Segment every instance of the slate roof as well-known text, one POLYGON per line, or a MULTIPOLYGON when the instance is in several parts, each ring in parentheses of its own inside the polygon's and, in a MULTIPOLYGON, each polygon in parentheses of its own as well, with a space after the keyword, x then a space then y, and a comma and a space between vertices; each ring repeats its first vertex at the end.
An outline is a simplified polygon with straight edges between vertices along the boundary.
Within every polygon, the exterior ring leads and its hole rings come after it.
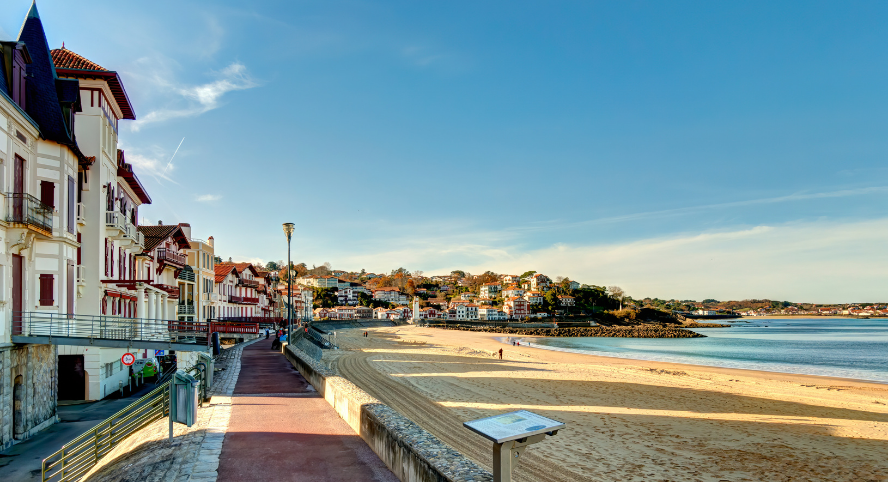
POLYGON ((178 244, 180 249, 186 249, 191 247, 184 233, 179 225, 141 225, 137 228, 144 235, 145 241, 145 247, 144 252, 150 252, 168 238, 172 236, 178 244))
POLYGON ((44 29, 35 4, 33 2, 20 32, 18 41, 26 43, 32 61, 27 67, 27 91, 26 112, 39 124, 42 135, 48 140, 70 146, 80 158, 84 158, 76 144, 73 132, 73 125, 68 125, 60 103, 60 91, 66 102, 71 102, 75 112, 79 111, 79 89, 75 87, 79 81, 58 78, 50 53, 44 29), (71 97, 75 93, 77 97, 72 101, 71 97))

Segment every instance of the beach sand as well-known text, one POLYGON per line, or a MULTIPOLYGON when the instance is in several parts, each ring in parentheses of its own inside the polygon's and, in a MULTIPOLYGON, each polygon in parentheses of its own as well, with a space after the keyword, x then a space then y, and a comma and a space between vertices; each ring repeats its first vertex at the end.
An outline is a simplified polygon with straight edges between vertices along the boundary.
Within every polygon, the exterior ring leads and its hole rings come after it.
POLYGON ((325 362, 356 384, 482 465, 490 469, 491 443, 462 427, 462 422, 514 410, 527 409, 568 424, 566 429, 529 449, 513 473, 516 481, 785 481, 796 480, 849 481, 888 481, 888 386, 843 379, 623 359, 552 351, 502 344, 491 334, 405 326, 369 329, 370 337, 362 338, 362 330, 338 330, 336 339, 342 350, 325 352, 325 362), (505 351, 503 361, 493 355, 501 348, 505 351))

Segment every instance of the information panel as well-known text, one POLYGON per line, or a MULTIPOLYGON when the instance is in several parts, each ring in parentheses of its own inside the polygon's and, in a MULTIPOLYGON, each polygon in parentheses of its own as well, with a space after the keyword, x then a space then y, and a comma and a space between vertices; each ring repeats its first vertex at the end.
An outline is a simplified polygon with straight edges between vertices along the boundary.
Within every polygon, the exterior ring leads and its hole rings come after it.
POLYGON ((525 410, 521 410, 491 417, 484 418, 464 423, 465 427, 497 443, 501 443, 564 428, 565 424, 525 410))

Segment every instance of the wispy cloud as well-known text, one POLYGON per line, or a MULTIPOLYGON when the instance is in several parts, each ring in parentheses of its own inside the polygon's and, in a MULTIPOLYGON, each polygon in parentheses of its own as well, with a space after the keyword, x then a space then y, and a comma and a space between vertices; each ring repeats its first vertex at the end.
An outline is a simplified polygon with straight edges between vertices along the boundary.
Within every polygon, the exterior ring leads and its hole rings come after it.
POLYGON ((134 166, 137 175, 142 176, 149 176, 160 182, 163 180, 179 184, 169 176, 176 167, 170 164, 157 153, 148 154, 144 154, 136 152, 127 151, 126 156, 126 160, 134 166))
POLYGON ((555 228, 574 228, 605 224, 686 215, 713 210, 804 201, 881 194, 888 194, 888 186, 873 186, 868 187, 811 193, 797 193, 781 196, 693 206, 670 209, 649 211, 563 223, 556 220, 545 222, 531 223, 521 227, 510 228, 516 231, 525 231, 548 230, 555 228))
POLYGON ((137 131, 147 124, 161 122, 173 119, 197 116, 219 107, 223 96, 230 92, 256 87, 258 84, 251 76, 244 65, 238 62, 234 62, 216 74, 217 80, 205 84, 189 86, 174 85, 164 75, 154 74, 153 79, 154 83, 175 93, 180 97, 179 101, 174 103, 183 103, 186 105, 169 108, 153 110, 139 119, 130 124, 133 131, 137 131))
POLYGON ((210 202, 214 202, 219 200, 223 197, 221 195, 209 194, 205 194, 196 197, 196 201, 201 202, 209 203, 210 202))
POLYGON ((620 284, 630 295, 686 299, 730 299, 759 298, 819 302, 888 301, 883 275, 888 266, 888 253, 884 249, 884 240, 888 238, 888 218, 868 221, 824 221, 757 226, 731 230, 682 234, 637 240, 623 243, 579 244, 555 244, 534 250, 512 243, 490 243, 481 232, 471 243, 465 237, 403 236, 389 240, 387 249, 358 252, 343 249, 341 253, 318 253, 333 259, 335 266, 351 269, 388 270, 401 266, 433 273, 446 273, 455 268, 475 273, 491 270, 502 273, 519 273, 532 269, 554 276, 566 276, 584 283, 605 285, 620 284))

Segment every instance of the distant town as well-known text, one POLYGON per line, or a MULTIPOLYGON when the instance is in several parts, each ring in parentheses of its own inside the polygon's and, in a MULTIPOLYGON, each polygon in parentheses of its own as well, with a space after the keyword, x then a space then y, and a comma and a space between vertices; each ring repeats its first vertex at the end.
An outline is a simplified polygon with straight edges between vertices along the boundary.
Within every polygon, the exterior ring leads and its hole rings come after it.
POLYGON ((423 272, 398 268, 387 274, 333 269, 329 263, 309 268, 305 263, 293 264, 288 274, 283 262, 270 262, 257 269, 270 273, 277 283, 277 292, 282 294, 286 303, 286 280, 292 278, 291 289, 296 310, 316 320, 379 319, 425 319, 498 321, 573 316, 586 316, 607 311, 647 308, 701 315, 771 316, 780 315, 853 316, 888 316, 888 305, 877 303, 832 305, 763 300, 723 301, 708 299, 702 301, 649 298, 633 298, 618 287, 586 284, 561 276, 552 277, 535 271, 527 271, 521 274, 498 274, 490 271, 474 274, 459 270, 440 275, 427 275, 423 272))

